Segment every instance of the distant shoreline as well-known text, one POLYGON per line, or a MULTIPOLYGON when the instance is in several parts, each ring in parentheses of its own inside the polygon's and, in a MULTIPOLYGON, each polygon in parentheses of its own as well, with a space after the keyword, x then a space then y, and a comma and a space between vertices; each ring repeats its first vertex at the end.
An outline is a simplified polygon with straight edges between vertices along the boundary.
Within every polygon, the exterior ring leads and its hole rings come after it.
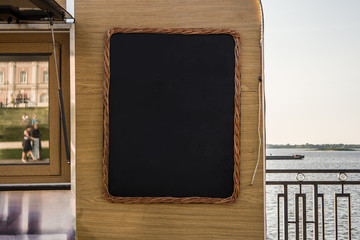
POLYGON ((358 150, 350 148, 335 148, 323 149, 319 148, 321 149, 311 149, 311 151, 360 151, 360 150, 358 150))
POLYGON ((278 149, 282 148, 282 149, 286 148, 299 149, 308 149, 314 151, 359 151, 360 149, 360 144, 310 144, 306 143, 308 144, 293 144, 295 145, 289 144, 268 144, 267 143, 266 148, 271 149, 278 149))

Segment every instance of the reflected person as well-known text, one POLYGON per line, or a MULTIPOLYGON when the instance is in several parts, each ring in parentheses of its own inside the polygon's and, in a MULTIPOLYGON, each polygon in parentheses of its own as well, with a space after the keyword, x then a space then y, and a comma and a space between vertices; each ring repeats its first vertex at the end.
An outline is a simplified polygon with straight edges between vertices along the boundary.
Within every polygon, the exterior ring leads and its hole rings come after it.
POLYGON ((34 128, 31 134, 31 135, 33 138, 33 144, 32 151, 33 155, 38 159, 36 160, 40 160, 41 143, 40 138, 40 132, 38 127, 38 123, 35 123, 34 126, 34 128))
POLYGON ((37 118, 35 113, 32 114, 32 119, 31 123, 34 127, 36 123, 37 125, 37 118))
POLYGON ((25 130, 24 133, 24 137, 22 145, 23 149, 22 154, 22 159, 20 159, 24 162, 28 162, 27 161, 30 154, 32 158, 34 160, 36 160, 32 152, 31 141, 32 138, 31 135, 32 126, 31 125, 27 125, 25 130))

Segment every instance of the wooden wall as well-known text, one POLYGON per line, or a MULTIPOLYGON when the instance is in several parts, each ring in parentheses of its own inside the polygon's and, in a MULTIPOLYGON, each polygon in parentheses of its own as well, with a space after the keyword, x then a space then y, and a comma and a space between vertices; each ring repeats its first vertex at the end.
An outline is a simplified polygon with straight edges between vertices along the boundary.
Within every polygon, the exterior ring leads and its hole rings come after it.
POLYGON ((249 186, 257 158, 258 140, 257 132, 258 112, 258 77, 261 68, 260 63, 261 56, 260 47, 260 24, 261 20, 259 4, 257 0, 137 0, 75 0, 76 33, 76 98, 77 176, 76 180, 77 212, 77 238, 81 240, 100 239, 230 239, 264 239, 264 203, 263 164, 261 163, 253 186, 249 186), (103 65, 104 39, 107 29, 113 27, 158 27, 167 28, 171 27, 194 28, 231 28, 237 30, 241 37, 241 180, 240 196, 236 203, 227 205, 216 205, 194 204, 185 205, 169 204, 116 204, 106 201, 102 196, 103 107, 103 65))
POLYGON ((56 0, 56 1, 59 5, 65 9, 66 9, 66 0, 56 0))

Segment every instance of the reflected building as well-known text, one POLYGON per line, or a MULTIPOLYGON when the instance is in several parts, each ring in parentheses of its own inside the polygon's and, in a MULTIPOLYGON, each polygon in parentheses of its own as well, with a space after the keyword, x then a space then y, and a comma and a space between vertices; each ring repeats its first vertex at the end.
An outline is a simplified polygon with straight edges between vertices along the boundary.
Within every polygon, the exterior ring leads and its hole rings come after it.
POLYGON ((49 80, 48 61, 28 61, 24 62, 18 61, 10 61, 6 62, 0 62, 0 107, 48 107, 48 84, 49 80))

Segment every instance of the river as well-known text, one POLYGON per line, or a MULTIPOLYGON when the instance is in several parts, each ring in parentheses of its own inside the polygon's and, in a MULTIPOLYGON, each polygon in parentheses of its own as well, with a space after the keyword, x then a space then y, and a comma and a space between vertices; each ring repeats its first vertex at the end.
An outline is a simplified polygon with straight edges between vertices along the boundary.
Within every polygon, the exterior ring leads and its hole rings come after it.
MULTIPOLYGON (((359 169, 360 163, 360 151, 316 151, 309 149, 273 149, 267 148, 266 155, 292 155, 296 154, 305 155, 305 158, 301 160, 266 160, 266 169, 359 169)), ((324 193, 325 225, 325 240, 335 239, 334 228, 335 230, 334 199, 335 193, 341 193, 341 186, 329 185, 319 185, 319 193, 324 193)), ((266 191, 267 225, 267 239, 278 239, 277 230, 277 194, 283 192, 282 186, 267 186, 266 191)), ((360 185, 347 185, 344 189, 344 193, 351 193, 351 235, 352 239, 360 239, 360 185)), ((348 202, 345 198, 341 198, 338 203, 339 213, 338 211, 339 221, 339 239, 343 240, 348 239, 347 233, 348 231, 347 213, 346 211, 348 202)), ((306 201, 307 221, 313 221, 312 185, 302 186, 302 190, 306 195, 306 201)), ((338 173, 325 173, 321 174, 305 173, 305 181, 314 181, 318 180, 325 181, 337 181, 338 173)), ((288 196, 289 200, 289 221, 295 221, 295 212, 294 205, 295 193, 299 192, 299 186, 289 186, 289 192, 288 196)), ((267 174, 266 181, 295 181, 296 177, 296 173, 289 173, 287 174, 267 174)), ((360 181, 360 173, 349 173, 346 181, 360 181)), ((313 239, 313 224, 307 223, 307 239, 313 239)), ((289 239, 294 239, 295 224, 289 224, 289 239)), ((318 234, 322 234, 322 228, 318 234)), ((280 239, 284 239, 282 235, 280 239)), ((321 210, 321 205, 318 209, 321 210)))

